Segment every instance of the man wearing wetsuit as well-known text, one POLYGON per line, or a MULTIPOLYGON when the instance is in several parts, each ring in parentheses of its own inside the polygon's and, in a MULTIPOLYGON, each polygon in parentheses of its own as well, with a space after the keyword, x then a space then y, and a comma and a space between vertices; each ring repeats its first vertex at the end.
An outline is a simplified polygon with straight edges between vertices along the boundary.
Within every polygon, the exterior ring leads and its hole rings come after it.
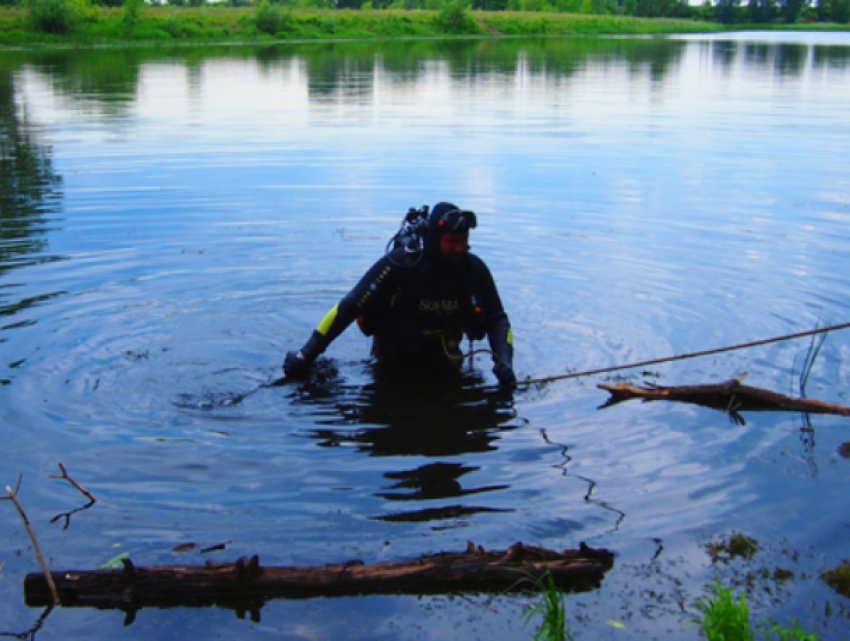
POLYGON ((288 353, 284 362, 286 377, 297 378, 305 376, 314 360, 356 319, 366 335, 374 335, 373 353, 381 367, 394 365, 425 370, 457 369, 461 360, 460 343, 464 334, 474 341, 487 336, 493 356, 495 374, 503 387, 512 387, 516 382, 513 366, 512 330, 489 269, 482 260, 468 251, 469 230, 476 227, 476 215, 448 203, 438 203, 428 218, 422 252, 410 252, 408 248, 399 247, 389 252, 369 269, 359 282, 325 317, 302 348, 288 353))

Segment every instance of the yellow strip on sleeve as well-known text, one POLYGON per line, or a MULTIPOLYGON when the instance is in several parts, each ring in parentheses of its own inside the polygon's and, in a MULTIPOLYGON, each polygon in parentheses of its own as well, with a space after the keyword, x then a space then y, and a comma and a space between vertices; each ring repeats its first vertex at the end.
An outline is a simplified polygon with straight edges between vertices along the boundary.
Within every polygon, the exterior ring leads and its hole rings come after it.
POLYGON ((337 316, 338 310, 338 304, 331 309, 323 319, 316 330, 322 335, 326 335, 329 329, 335 320, 337 316))

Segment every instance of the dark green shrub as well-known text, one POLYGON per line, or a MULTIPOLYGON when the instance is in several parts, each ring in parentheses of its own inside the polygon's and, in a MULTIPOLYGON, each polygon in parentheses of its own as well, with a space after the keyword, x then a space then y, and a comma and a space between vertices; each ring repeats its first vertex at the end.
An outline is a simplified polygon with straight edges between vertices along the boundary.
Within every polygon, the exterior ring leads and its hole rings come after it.
POLYGON ((144 5, 144 0, 126 0, 124 4, 123 15, 123 22, 128 27, 132 27, 138 23, 140 16, 141 7, 144 5))
POLYGON ((55 34, 64 34, 72 32, 79 22, 81 16, 78 6, 71 0, 27 0, 26 5, 29 11, 29 15, 35 29, 43 32, 55 34))
POLYGON ((291 11, 269 4, 268 0, 262 0, 255 11, 254 23, 257 29, 272 36, 282 32, 289 32, 295 30, 295 19, 291 11))
POLYGON ((161 21, 158 25, 158 28, 167 33, 174 38, 182 38, 185 33, 185 29, 181 22, 175 18, 171 17, 161 21))
POLYGON ((385 17, 376 24, 374 29, 377 34, 387 37, 396 37, 410 35, 414 35, 416 30, 412 20, 407 16, 401 16, 394 14, 390 14, 385 17))
POLYGON ((435 18, 435 23, 439 28, 448 33, 477 33, 478 29, 477 25, 469 12, 466 0, 450 0, 445 2, 435 18))
POLYGON ((127 34, 129 38, 136 40, 154 41, 171 40, 172 36, 168 33, 160 29, 149 26, 134 26, 127 34))

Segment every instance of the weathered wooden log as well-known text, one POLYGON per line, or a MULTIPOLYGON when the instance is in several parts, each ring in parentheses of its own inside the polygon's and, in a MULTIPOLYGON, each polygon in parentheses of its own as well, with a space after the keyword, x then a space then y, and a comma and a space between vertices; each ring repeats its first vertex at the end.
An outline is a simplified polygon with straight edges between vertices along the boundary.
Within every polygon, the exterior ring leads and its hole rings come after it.
POLYGON ((602 408, 633 398, 640 398, 646 401, 661 400, 691 403, 721 410, 728 413, 737 422, 744 422, 738 413, 742 411, 791 411, 805 413, 830 414, 850 416, 850 408, 809 399, 790 397, 764 389, 742 385, 740 381, 748 375, 744 374, 738 377, 718 384, 679 386, 659 386, 648 383, 643 386, 627 384, 600 384, 596 386, 607 391, 612 395, 602 408))
MULTIPOLYGON (((257 557, 226 564, 208 564, 200 567, 182 566, 137 567, 125 559, 123 569, 52 572, 63 606, 85 606, 122 609, 128 612, 128 618, 141 607, 162 607, 218 605, 257 615, 264 601, 275 598, 304 598, 374 594, 435 594, 462 591, 488 592, 528 588, 530 584, 521 580, 530 576, 541 578, 548 570, 558 586, 567 591, 585 591, 598 587, 605 572, 613 566, 614 554, 604 549, 593 549, 582 543, 580 549, 559 552, 517 543, 505 551, 488 551, 469 542, 467 551, 460 553, 445 552, 405 562, 365 564, 359 561, 315 567, 261 567, 257 557)), ((31 573, 25 577, 25 601, 30 607, 53 602, 43 574, 31 573)))

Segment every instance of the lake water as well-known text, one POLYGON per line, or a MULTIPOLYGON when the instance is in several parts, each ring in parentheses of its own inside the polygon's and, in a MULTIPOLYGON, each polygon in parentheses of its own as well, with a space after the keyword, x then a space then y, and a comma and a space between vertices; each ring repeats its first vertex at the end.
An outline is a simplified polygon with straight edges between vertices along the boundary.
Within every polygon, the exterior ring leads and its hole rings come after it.
MULTIPOLYGON (((485 355, 463 390, 388 392, 372 380, 368 340, 352 327, 327 351, 337 374, 321 385, 271 387, 286 351, 300 346, 325 313, 379 256, 408 208, 447 199, 480 214, 470 244, 492 269, 513 325, 518 376, 541 378, 741 343, 850 321, 850 33, 739 34, 658 39, 522 39, 0 52, 1 235, 0 242, 0 481, 11 486, 23 472, 20 496, 53 569, 95 569, 125 551, 137 565, 200 564, 258 554, 264 565, 316 565, 350 560, 391 561, 477 544, 501 550, 518 541, 562 550, 586 542, 619 555, 599 590, 568 596, 568 627, 577 639, 698 639, 695 603, 716 575, 736 586, 755 576, 749 595, 756 619, 797 620, 824 639, 846 638, 850 605, 817 576, 850 556, 847 493, 850 463, 838 450, 850 437, 848 418, 772 412, 747 414, 741 426, 719 411, 686 404, 626 402, 603 410, 603 375, 536 385, 504 403, 485 387, 494 381, 485 355), (705 546, 736 532, 755 538, 762 548, 752 560, 712 565, 705 546), (99 500, 92 508, 50 521, 87 503, 69 483, 50 478, 59 462, 99 500), (224 551, 176 555, 175 545, 227 543, 224 551), (777 567, 794 573, 788 582, 773 578, 777 567)), ((27 533, 9 501, 0 505, 0 632, 20 634, 40 624, 37 639, 527 639, 535 631, 520 619, 531 596, 368 597, 269 602, 255 623, 226 609, 145 609, 125 628, 123 612, 63 607, 37 624, 41 610, 23 605, 23 578, 39 569, 27 533)), ((798 396, 809 338, 619 373, 630 381, 676 385, 720 382, 748 371, 751 385, 798 396)), ((850 406, 850 331, 829 333, 804 388, 807 397, 850 406)))

